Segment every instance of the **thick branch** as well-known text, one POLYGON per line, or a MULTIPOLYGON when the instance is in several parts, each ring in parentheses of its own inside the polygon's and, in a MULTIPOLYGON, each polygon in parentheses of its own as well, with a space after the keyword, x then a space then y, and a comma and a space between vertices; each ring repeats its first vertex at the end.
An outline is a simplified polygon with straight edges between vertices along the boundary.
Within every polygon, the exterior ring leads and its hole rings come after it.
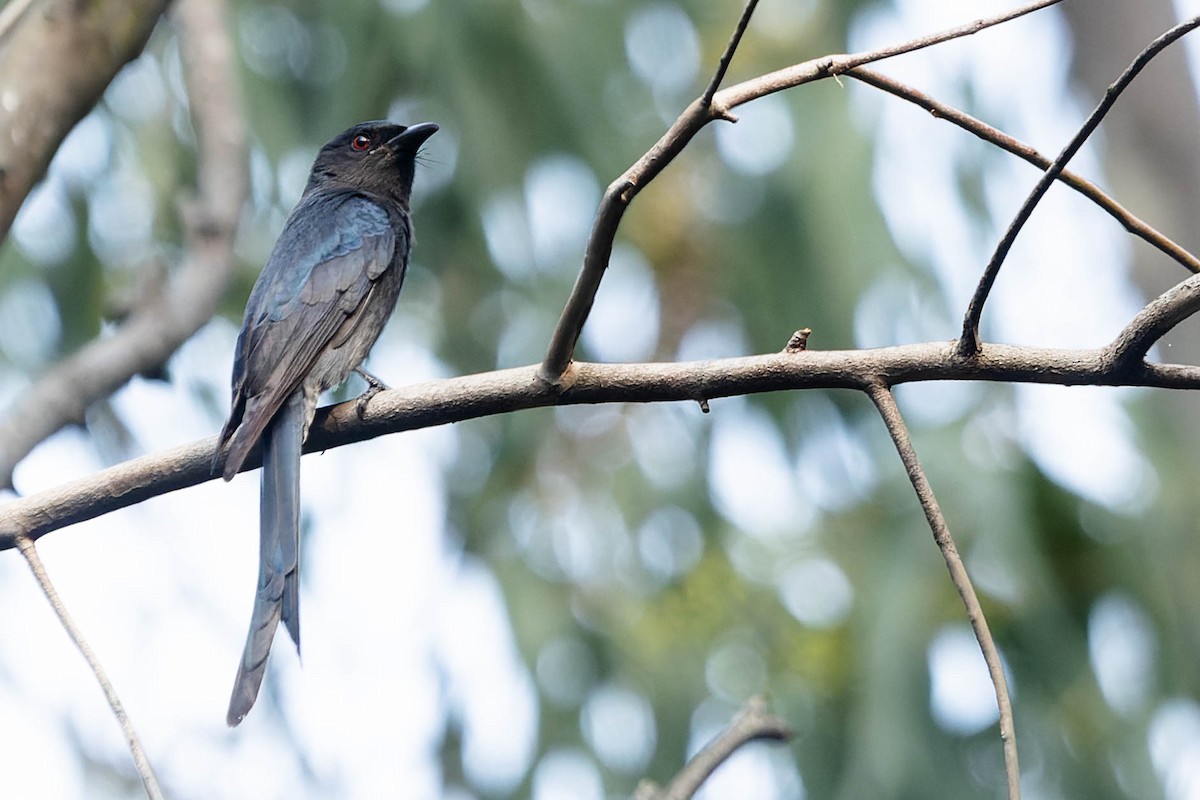
POLYGON ((988 263, 966 312, 957 351, 966 358, 979 351, 979 325, 984 305, 1004 261, 1021 229, 1051 185, 1059 176, 1069 161, 1094 131, 1122 93, 1146 65, 1159 53, 1172 43, 1200 25, 1200 17, 1195 17, 1171 29, 1156 39, 1137 56, 1117 80, 1108 89, 1104 97, 1085 122, 1043 174, 1013 219, 988 263))
MULTIPOLYGON (((306 452, 320 451, 389 434, 537 407, 623 402, 705 401, 714 398, 782 390, 843 388, 866 390, 873 375, 890 386, 911 381, 972 380, 1098 386, 1134 385, 1167 388, 1200 388, 1200 367, 1144 364, 1132 370, 1117 370, 1109 349, 1064 350, 992 345, 975 359, 963 359, 955 353, 953 343, 929 343, 868 350, 783 353, 702 362, 634 364, 572 364, 566 382, 571 388, 559 392, 539 378, 539 365, 432 382, 379 393, 359 418, 355 401, 319 410, 305 446, 306 452)), ((0 550, 12 548, 20 535, 35 539, 54 530, 117 510, 165 493, 198 484, 216 477, 210 468, 215 436, 168 451, 135 459, 62 486, 0 505, 0 550)), ((253 459, 244 468, 256 468, 253 459)))
MULTIPOLYGON (((954 107, 936 100, 928 95, 891 78, 864 67, 848 70, 847 75, 915 104, 931 113, 934 117, 947 120, 981 139, 997 146, 1044 170, 1051 166, 1051 160, 1029 145, 954 107)), ((1127 210, 1114 199, 1094 184, 1072 172, 1064 170, 1056 179, 1087 197, 1121 224, 1126 231, 1142 239, 1174 260, 1193 273, 1200 273, 1200 259, 1183 247, 1127 210)))
MULTIPOLYGON (((625 211, 636 195, 681 153, 697 132, 714 119, 734 120, 731 109, 762 96, 840 74, 862 65, 969 35, 1057 3, 1062 0, 1039 0, 1014 10, 904 43, 857 54, 828 56, 808 61, 749 80, 713 94, 711 89, 723 74, 748 17, 744 14, 716 73, 704 95, 692 102, 648 152, 608 187, 599 205, 587 245, 582 268, 558 322, 539 373, 540 379, 557 388, 566 387, 566 372, 579 337, 610 259, 615 235, 625 211)), ((754 3, 749 3, 746 12, 752 11, 754 3)))
POLYGON ((247 162, 233 56, 226 29, 225 4, 222 0, 179 0, 173 17, 179 29, 198 152, 198 198, 185 209, 188 232, 186 257, 164 291, 150 295, 112 334, 96 339, 49 370, 16 399, 0 421, 0 485, 10 485, 13 468, 33 447, 65 425, 81 422, 88 406, 116 390, 134 375, 158 368, 188 338, 212 316, 235 265, 232 240, 248 191, 247 162))
POLYGON ((1012 707, 1002 663, 983 611, 945 519, 913 446, 905 424, 890 388, 881 382, 869 386, 868 394, 876 406, 887 428, 919 500, 936 543, 966 610, 967 615, 985 660, 995 691, 999 713, 999 725, 1003 748, 1009 800, 1020 800, 1020 776, 1012 707))
POLYGON ((750 742, 764 740, 783 742, 789 741, 794 734, 787 724, 767 711, 767 703, 760 695, 750 699, 725 729, 695 755, 673 779, 665 789, 660 789, 649 782, 643 782, 635 793, 634 800, 689 800, 718 767, 725 763, 737 750, 750 742))
POLYGON ((72 0, 48 0, 30 7, 20 2, 6 7, 0 52, 0 80, 5 92, 0 107, 0 242, 4 239, 22 202, 44 173, 63 138, 93 107, 117 72, 140 53, 157 21, 166 8, 168 0, 99 0, 85 4, 72 0))

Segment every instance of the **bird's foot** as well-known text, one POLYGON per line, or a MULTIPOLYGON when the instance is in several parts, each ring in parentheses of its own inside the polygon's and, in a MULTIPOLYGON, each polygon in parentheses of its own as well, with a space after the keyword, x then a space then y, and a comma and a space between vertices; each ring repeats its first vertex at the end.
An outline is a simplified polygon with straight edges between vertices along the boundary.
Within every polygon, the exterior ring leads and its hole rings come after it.
POLYGON ((361 420, 365 417, 366 406, 375 395, 389 388, 383 381, 360 367, 356 367, 354 371, 367 382, 368 387, 356 400, 356 413, 361 420))

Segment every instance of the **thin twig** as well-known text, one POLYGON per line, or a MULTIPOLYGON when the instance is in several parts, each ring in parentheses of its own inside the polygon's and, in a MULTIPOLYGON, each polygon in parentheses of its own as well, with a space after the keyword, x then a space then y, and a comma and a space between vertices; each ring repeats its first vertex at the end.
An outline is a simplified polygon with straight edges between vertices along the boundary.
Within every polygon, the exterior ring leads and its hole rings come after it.
POLYGON ((587 244, 582 267, 551 338, 539 375, 546 384, 556 388, 564 388, 563 379, 611 256, 615 235, 625 209, 640 190, 664 169, 706 123, 715 118, 732 118, 726 107, 714 105, 713 96, 725 74, 758 0, 748 0, 705 93, 689 105, 654 146, 621 176, 610 184, 601 200, 587 244))
POLYGON ((899 44, 853 54, 831 55, 796 64, 746 81, 718 92, 714 99, 714 105, 726 108, 732 108, 763 96, 817 80, 842 74, 856 67, 937 45, 955 39, 971 35, 1059 3, 1064 0, 1039 0, 995 16, 981 19, 899 44))
POLYGON ((755 696, 748 701, 725 729, 693 756, 664 790, 645 780, 634 795, 635 800, 689 800, 716 769, 728 760, 736 751, 749 742, 761 740, 784 742, 791 739, 793 732, 787 724, 767 711, 766 701, 760 696, 755 696))
POLYGON ((1131 63, 1117 80, 1108 89, 1104 97, 1078 131, 1046 170, 1024 202, 1001 239, 986 267, 966 312, 957 349, 962 357, 972 357, 980 350, 979 325, 984 305, 1004 261, 1021 229, 1041 199, 1069 161, 1088 139, 1125 89, 1148 63, 1159 53, 1175 41, 1200 25, 1200 15, 1172 28, 1149 44, 1131 63))
MULTIPOLYGON (((636 195, 679 155, 699 130, 715 119, 731 119, 733 108, 769 94, 840 74, 859 66, 969 35, 1058 3, 1063 0, 1040 0, 1007 12, 903 43, 857 54, 825 56, 772 72, 719 91, 709 97, 707 92, 689 105, 650 150, 608 186, 600 202, 588 241, 581 270, 554 331, 538 374, 538 379, 559 391, 569 388, 568 369, 579 337, 610 259, 616 232, 626 209, 636 195)), ((734 45, 740 40, 736 32, 730 43, 734 45)))
POLYGON ((152 767, 147 758, 142 744, 111 682, 82 633, 70 615, 53 585, 37 552, 35 544, 30 538, 22 536, 17 539, 16 546, 29 565, 34 576, 67 634, 85 659, 98 682, 112 711, 120 726, 148 798, 152 800, 162 800, 163 795, 152 767))
POLYGON ((999 713, 999 727, 1002 740, 1009 800, 1020 800, 1020 776, 1013 713, 1003 666, 983 611, 939 505, 913 447, 905 423, 889 387, 878 380, 868 385, 867 392, 883 419, 919 500, 935 540, 966 610, 994 686, 999 713))
POLYGON ((713 96, 720 86, 757 5, 758 0, 748 0, 736 27, 721 57, 716 71, 701 98, 701 104, 705 106, 711 105, 713 96))
MULTIPOLYGON (((955 107, 941 102, 914 88, 865 67, 855 67, 844 74, 908 101, 930 112, 934 117, 947 120, 981 139, 997 146, 1044 170, 1051 166, 1052 161, 1029 145, 970 115, 955 107)), ((1087 197, 1121 224, 1127 231, 1143 240, 1194 273, 1200 273, 1200 260, 1189 251, 1132 213, 1093 183, 1071 171, 1065 170, 1056 178, 1087 197)))
POLYGON ((1108 348, 1116 371, 1136 370, 1144 360, 1152 345, 1182 321, 1200 311, 1200 275, 1195 275, 1176 285, 1146 305, 1122 331, 1108 348))

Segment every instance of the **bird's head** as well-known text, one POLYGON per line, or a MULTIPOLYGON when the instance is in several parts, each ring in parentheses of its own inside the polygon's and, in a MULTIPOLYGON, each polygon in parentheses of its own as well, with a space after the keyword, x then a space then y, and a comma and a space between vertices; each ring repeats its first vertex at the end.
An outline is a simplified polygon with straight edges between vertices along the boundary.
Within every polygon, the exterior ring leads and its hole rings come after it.
POLYGON ((343 132, 322 147, 315 161, 306 192, 325 186, 342 186, 394 198, 407 207, 414 174, 415 159, 421 145, 439 129, 434 123, 421 123, 408 127, 386 121, 372 121, 357 124, 343 132))

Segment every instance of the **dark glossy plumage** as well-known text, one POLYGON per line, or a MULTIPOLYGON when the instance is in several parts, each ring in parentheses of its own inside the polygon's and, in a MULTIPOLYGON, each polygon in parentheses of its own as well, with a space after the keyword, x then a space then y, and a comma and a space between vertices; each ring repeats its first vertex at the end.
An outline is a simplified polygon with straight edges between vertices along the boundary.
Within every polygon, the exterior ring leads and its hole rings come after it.
POLYGON ((298 648, 300 640, 298 597, 299 475, 300 452, 320 393, 343 382, 366 356, 389 318, 402 284, 412 240, 408 203, 417 149, 438 128, 430 123, 407 128, 386 122, 368 122, 349 128, 320 150, 303 196, 289 217, 250 295, 234 358, 232 409, 221 434, 213 465, 228 481, 239 471, 256 445, 262 443, 263 461, 260 513, 260 572, 250 630, 233 691, 227 721, 236 726, 254 705, 277 624, 282 621, 298 648))

